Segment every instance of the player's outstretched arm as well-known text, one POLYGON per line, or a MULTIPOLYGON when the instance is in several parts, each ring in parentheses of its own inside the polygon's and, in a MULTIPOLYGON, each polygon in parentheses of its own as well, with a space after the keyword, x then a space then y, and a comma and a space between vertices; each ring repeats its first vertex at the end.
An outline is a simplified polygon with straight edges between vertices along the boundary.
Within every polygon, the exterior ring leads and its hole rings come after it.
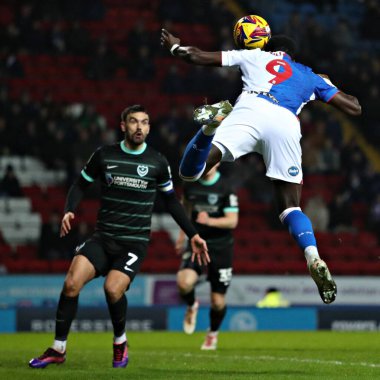
POLYGON ((198 65, 211 66, 221 66, 222 62, 221 52, 209 52, 203 51, 196 47, 192 46, 184 47, 180 45, 180 39, 176 37, 169 32, 165 29, 162 29, 161 34, 161 45, 168 49, 172 55, 177 56, 181 58, 190 63, 198 65))
POLYGON ((340 91, 330 100, 329 104, 339 109, 349 115, 356 116, 357 116, 361 115, 362 111, 362 109, 360 104, 358 100, 355 96, 349 95, 341 91, 340 91))

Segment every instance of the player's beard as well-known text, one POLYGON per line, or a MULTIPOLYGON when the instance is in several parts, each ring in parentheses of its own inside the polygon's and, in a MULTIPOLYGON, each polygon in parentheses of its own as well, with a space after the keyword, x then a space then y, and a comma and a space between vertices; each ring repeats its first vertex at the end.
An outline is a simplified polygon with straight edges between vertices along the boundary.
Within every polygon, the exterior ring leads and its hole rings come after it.
POLYGON ((146 138, 142 131, 138 131, 130 135, 127 133, 125 133, 125 139, 128 143, 131 146, 135 148, 136 148, 144 143, 146 138))

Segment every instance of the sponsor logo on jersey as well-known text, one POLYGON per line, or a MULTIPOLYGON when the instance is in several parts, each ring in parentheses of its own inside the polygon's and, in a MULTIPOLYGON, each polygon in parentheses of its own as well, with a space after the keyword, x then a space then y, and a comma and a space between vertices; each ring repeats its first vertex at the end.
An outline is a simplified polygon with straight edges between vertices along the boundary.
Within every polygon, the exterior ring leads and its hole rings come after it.
POLYGON ((147 174, 149 170, 148 166, 144 165, 138 165, 137 170, 137 174, 138 172, 139 176, 143 177, 147 174))
POLYGON ((208 203, 212 205, 215 205, 218 201, 218 195, 216 194, 209 194, 208 197, 208 203))
POLYGON ((110 173, 105 173, 105 177, 107 185, 109 186, 113 185, 118 186, 129 188, 146 189, 147 189, 148 185, 148 181, 137 178, 131 178, 118 175, 113 175, 110 173))
POLYGON ((216 213, 218 210, 218 205, 211 205, 202 204, 198 205, 194 205, 193 208, 194 211, 199 212, 204 211, 210 214, 212 213, 216 213))
POLYGON ((288 174, 294 177, 298 175, 299 173, 299 169, 295 166, 293 166, 288 169, 288 174))
POLYGON ((137 178, 132 178, 121 176, 113 176, 113 184, 117 186, 121 186, 126 187, 141 189, 147 189, 148 183, 148 181, 137 178))
POLYGON ((107 165, 107 169, 113 169, 118 167, 118 165, 107 165))

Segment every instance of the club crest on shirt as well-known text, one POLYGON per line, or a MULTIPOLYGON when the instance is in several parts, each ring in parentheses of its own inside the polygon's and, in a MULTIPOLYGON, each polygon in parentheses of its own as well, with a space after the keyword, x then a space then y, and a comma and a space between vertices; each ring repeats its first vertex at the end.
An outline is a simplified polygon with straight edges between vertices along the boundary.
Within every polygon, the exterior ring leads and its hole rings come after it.
POLYGON ((111 173, 107 173, 106 171, 105 175, 105 179, 108 186, 110 186, 114 181, 113 177, 111 173))
POLYGON ((218 201, 218 195, 216 194, 209 194, 208 197, 208 203, 212 205, 215 205, 218 201))
POLYGON ((138 172, 139 176, 144 177, 146 175, 147 175, 149 169, 148 166, 144 165, 138 165, 137 170, 137 174, 138 172))

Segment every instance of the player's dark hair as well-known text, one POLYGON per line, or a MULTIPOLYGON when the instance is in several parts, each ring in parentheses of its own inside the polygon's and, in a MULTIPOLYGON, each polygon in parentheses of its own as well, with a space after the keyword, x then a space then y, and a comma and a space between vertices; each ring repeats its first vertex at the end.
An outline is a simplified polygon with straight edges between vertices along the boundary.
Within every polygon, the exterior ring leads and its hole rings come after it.
POLYGON ((147 112, 144 106, 140 105, 133 105, 124 109, 121 114, 121 121, 125 122, 127 118, 128 115, 132 113, 141 112, 147 113, 147 112))
POLYGON ((285 35, 276 35, 271 37, 271 38, 266 45, 264 49, 266 51, 272 52, 277 51, 282 51, 286 53, 291 56, 293 56, 296 52, 296 45, 295 41, 291 38, 285 35))

